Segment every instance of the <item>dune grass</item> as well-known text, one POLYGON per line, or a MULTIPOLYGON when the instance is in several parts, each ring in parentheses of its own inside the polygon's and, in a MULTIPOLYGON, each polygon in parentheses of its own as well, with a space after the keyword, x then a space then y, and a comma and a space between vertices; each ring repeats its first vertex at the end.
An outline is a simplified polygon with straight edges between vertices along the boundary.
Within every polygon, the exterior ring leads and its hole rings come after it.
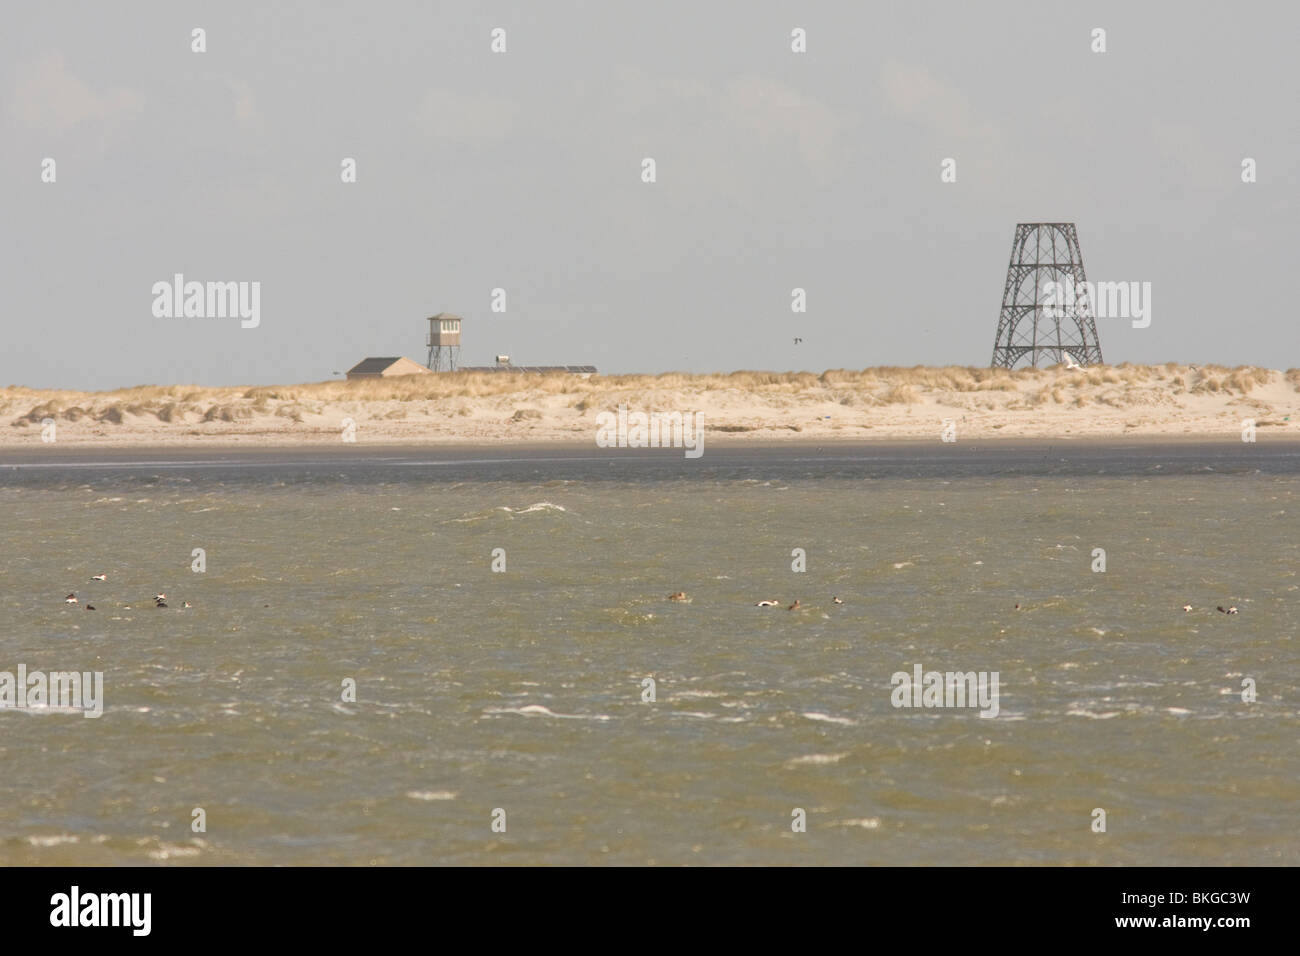
POLYGON ((832 369, 822 373, 754 371, 700 374, 679 373, 577 376, 561 373, 463 372, 277 386, 224 387, 144 385, 101 392, 32 389, 16 386, 0 389, 0 414, 22 425, 52 418, 75 422, 85 419, 114 424, 149 416, 168 423, 233 422, 268 413, 298 423, 330 406, 386 402, 437 403, 447 414, 468 415, 476 404, 506 402, 510 411, 568 395, 564 405, 581 413, 618 404, 654 404, 657 396, 732 392, 778 406, 821 401, 852 407, 905 406, 932 399, 973 406, 1030 408, 1046 405, 1083 405, 1090 401, 1116 406, 1157 404, 1182 395, 1246 396, 1256 387, 1284 381, 1300 392, 1300 368, 1281 372, 1255 367, 1165 365, 1116 365, 1067 371, 1063 366, 1013 371, 983 367, 877 367, 858 370, 832 369))

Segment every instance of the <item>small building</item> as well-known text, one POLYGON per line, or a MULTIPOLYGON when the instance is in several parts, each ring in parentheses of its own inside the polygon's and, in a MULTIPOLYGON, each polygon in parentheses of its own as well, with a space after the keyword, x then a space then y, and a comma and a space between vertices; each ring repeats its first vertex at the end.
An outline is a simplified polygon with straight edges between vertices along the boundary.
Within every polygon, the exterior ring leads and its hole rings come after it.
POLYGON ((461 346, 461 317, 450 313, 443 312, 428 318, 429 328, 426 344, 429 349, 427 367, 434 371, 456 371, 458 365, 461 346))
POLYGON ((348 380, 392 377, 416 374, 428 374, 430 370, 410 359, 403 357, 367 357, 345 373, 348 380))

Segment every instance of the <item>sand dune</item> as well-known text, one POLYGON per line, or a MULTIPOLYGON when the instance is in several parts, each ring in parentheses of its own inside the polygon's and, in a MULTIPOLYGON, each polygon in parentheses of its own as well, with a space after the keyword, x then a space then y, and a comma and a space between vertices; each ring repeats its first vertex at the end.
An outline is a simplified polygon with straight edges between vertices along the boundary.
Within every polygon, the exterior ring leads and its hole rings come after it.
POLYGON ((1009 371, 966 367, 871 368, 859 371, 833 370, 821 374, 752 372, 574 377, 561 374, 458 373, 363 381, 261 387, 145 386, 102 393, 0 388, 0 446, 40 443, 43 421, 54 420, 57 442, 78 445, 268 444, 339 442, 346 420, 355 421, 357 442, 426 442, 595 441, 596 415, 624 403, 631 411, 702 412, 708 441, 938 438, 944 419, 954 421, 958 440, 985 437, 1104 438, 1124 436, 1240 438, 1243 419, 1254 419, 1260 438, 1300 431, 1300 370, 1279 371, 1249 367, 1167 365, 1009 371))

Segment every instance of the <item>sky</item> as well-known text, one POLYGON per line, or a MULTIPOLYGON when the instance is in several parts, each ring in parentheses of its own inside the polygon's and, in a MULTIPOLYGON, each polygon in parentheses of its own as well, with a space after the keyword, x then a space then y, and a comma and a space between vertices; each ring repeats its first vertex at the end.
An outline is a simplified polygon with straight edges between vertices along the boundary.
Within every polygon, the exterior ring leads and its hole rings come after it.
POLYGON ((443 310, 464 316, 462 363, 595 364, 603 373, 989 364, 1016 222, 1076 222, 1089 280, 1151 283, 1151 325, 1097 319, 1105 361, 1300 365, 1300 325, 1290 284, 1300 253, 1300 68, 1292 45, 1300 32, 1300 4, 795 2, 376 2, 365 3, 51 2, 8 10, 0 42, 0 280, 4 293, 0 385, 96 389, 148 384, 270 384, 327 380, 367 356, 405 355, 424 363, 426 317, 443 310), (155 316, 153 287, 179 273, 189 282, 260 282, 260 324, 246 329, 238 318, 155 316), (792 312, 792 289, 805 289, 807 312, 792 312), (1244 158, 1255 159, 1257 182, 1241 182, 1244 158), (806 30, 806 52, 791 51, 794 29, 806 30), (956 160, 956 182, 941 181, 944 159, 956 160), (1093 52, 1095 27, 1106 30, 1106 52, 1093 52), (356 160, 356 182, 343 182, 344 159, 356 160), (193 52, 193 29, 205 30, 206 52, 193 52), (491 311, 496 288, 505 289, 506 312, 491 311), (655 160, 655 182, 642 181, 645 158, 655 160), (504 30, 505 52, 492 51, 494 29, 504 30))

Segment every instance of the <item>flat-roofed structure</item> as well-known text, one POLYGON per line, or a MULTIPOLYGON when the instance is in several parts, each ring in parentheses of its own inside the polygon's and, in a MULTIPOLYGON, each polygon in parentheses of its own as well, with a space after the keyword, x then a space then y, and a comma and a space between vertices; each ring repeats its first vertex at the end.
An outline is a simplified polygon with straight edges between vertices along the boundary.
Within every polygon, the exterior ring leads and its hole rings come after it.
POLYGON ((556 372, 576 375, 586 377, 597 373, 597 367, 590 365, 545 366, 520 366, 499 364, 492 366, 470 367, 461 367, 460 371, 473 372, 507 372, 540 373, 556 372))

